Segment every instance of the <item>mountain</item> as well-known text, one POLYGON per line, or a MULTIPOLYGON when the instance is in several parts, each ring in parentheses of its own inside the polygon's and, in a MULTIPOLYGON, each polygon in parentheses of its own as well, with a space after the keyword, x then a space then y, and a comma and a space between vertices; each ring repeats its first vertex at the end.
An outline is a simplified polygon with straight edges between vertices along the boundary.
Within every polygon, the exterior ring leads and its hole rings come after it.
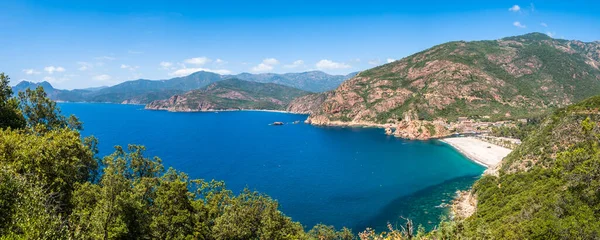
POLYGON ((200 71, 184 77, 179 77, 166 80, 149 80, 143 79, 128 81, 92 92, 86 96, 86 101, 91 102, 135 103, 140 104, 144 104, 155 100, 167 98, 176 94, 180 94, 187 91, 200 88, 206 86, 211 83, 222 80, 222 76, 216 73, 200 71))
POLYGON ((167 99, 154 101, 146 105, 146 109, 176 111, 199 111, 222 110, 257 109, 278 110, 285 110, 287 105, 295 98, 309 94, 310 92, 290 87, 272 83, 262 83, 246 81, 233 78, 216 82, 200 89, 190 91, 180 95, 175 95, 167 99))
POLYGON ((78 102, 84 100, 84 95, 88 94, 91 90, 65 90, 55 89, 50 83, 45 81, 43 82, 37 83, 26 81, 21 81, 16 85, 12 87, 13 92, 16 96, 19 92, 24 91, 27 89, 34 89, 40 86, 43 88, 49 98, 54 100, 63 101, 65 99, 69 99, 69 101, 74 101, 78 102))
MULTIPOLYGON (((331 90, 337 87, 340 83, 356 74, 352 73, 347 75, 331 75, 318 71, 314 71, 298 73, 275 74, 271 73, 257 74, 243 73, 236 75, 222 75, 210 72, 201 71, 182 77, 178 77, 166 80, 151 80, 143 79, 128 81, 109 87, 105 87, 71 90, 60 90, 54 89, 49 83, 44 82, 45 89, 53 89, 49 93, 49 97, 54 100, 72 102, 104 102, 138 104, 145 104, 155 100, 165 99, 177 94, 181 94, 191 90, 202 88, 212 83, 226 79, 233 78, 250 81, 265 83, 275 83, 300 89, 307 91, 318 92, 331 90)), ((20 86, 14 89, 20 90, 24 89, 28 86, 37 86, 35 83, 27 82, 20 86)))
MULTIPOLYGON (((361 72, 357 75, 341 84, 307 120, 313 124, 319 125, 364 123, 379 124, 411 124, 424 125, 431 124, 437 128, 447 121, 456 121, 458 117, 470 117, 489 116, 491 120, 513 119, 525 117, 543 112, 556 107, 561 107, 600 93, 600 42, 586 42, 553 39, 546 35, 538 33, 524 35, 489 41, 451 42, 439 45, 394 62, 361 72)), ((420 132, 428 130, 420 128, 420 132)))
POLYGON ((477 209, 471 216, 462 216, 461 224, 462 232, 458 239, 598 239, 600 235, 600 149, 598 143, 600 139, 600 96, 596 96, 554 112, 510 154, 497 167, 498 174, 486 175, 476 182, 470 194, 477 209))
POLYGON ((347 75, 330 75, 320 71, 308 71, 310 72, 277 74, 271 73, 257 74, 243 73, 236 75, 230 75, 225 77, 237 78, 243 80, 266 83, 274 83, 292 87, 312 92, 323 92, 335 89, 344 81, 356 75, 358 73, 351 73, 347 75))

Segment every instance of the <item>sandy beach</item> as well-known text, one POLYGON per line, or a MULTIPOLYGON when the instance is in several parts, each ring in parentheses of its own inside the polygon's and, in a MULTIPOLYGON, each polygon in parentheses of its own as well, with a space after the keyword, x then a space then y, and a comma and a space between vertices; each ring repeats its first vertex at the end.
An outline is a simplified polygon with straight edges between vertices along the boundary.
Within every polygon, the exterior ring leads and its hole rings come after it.
POLYGON ((503 158, 509 154, 512 150, 480 140, 474 137, 454 137, 448 138, 440 139, 440 141, 447 143, 455 148, 470 159, 488 168, 492 167, 498 164, 503 158))

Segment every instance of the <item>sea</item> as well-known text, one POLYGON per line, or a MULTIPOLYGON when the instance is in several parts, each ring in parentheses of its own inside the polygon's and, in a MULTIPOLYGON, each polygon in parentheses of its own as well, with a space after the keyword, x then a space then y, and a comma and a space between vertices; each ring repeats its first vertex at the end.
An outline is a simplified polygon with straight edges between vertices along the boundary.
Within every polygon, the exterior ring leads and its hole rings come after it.
POLYGON ((369 227, 384 232, 388 224, 398 228, 408 219, 431 230, 443 216, 448 216, 448 205, 459 190, 468 189, 479 177, 485 169, 464 156, 450 146, 437 140, 423 141, 411 141, 385 135, 383 129, 365 128, 320 127, 302 123, 308 115, 258 111, 197 112, 190 113, 144 110, 144 106, 100 103, 59 103, 63 114, 75 114, 84 124, 83 136, 93 135, 99 139, 100 157, 112 153, 116 145, 138 144, 146 146, 148 157, 159 156, 166 168, 171 167, 188 174, 190 178, 208 180, 213 179, 225 181, 228 188, 237 193, 246 188, 267 194, 278 201, 281 211, 308 229, 319 223, 330 225, 340 228, 345 226, 357 233, 369 227), (286 123, 280 126, 270 125, 275 121, 286 123))

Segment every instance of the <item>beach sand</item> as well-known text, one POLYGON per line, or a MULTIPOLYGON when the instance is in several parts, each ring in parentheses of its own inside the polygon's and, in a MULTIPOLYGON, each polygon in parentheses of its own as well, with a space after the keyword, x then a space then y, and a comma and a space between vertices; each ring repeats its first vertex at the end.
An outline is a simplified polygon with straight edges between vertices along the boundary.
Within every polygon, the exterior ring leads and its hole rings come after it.
POLYGON ((488 168, 496 166, 503 158, 509 154, 512 150, 480 140, 474 137, 454 137, 441 139, 439 140, 450 145, 459 151, 467 157, 472 160, 488 168))

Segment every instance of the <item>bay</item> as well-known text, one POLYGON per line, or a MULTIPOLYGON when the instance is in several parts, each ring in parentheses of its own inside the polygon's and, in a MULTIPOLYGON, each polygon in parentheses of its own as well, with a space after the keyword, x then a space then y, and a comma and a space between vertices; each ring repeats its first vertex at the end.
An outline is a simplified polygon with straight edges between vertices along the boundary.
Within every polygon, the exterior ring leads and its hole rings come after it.
POLYGON ((386 136, 382 129, 317 127, 302 123, 307 115, 253 111, 182 113, 144 110, 142 105, 101 104, 97 103, 59 103, 64 114, 74 114, 84 122, 83 136, 94 135, 100 140, 100 156, 111 154, 115 145, 139 144, 147 146, 147 156, 159 156, 166 166, 185 172, 192 178, 224 180, 231 190, 237 193, 246 187, 265 193, 279 201, 281 210, 295 221, 299 221, 308 229, 319 222, 339 228, 346 226, 357 232, 369 227, 384 231, 388 222, 396 227, 403 222, 400 217, 410 218, 430 230, 446 212, 443 204, 450 202, 456 190, 469 188, 485 168, 469 160, 448 145, 437 141, 412 141, 386 136), (268 125, 276 121, 287 123, 282 126, 268 125))

